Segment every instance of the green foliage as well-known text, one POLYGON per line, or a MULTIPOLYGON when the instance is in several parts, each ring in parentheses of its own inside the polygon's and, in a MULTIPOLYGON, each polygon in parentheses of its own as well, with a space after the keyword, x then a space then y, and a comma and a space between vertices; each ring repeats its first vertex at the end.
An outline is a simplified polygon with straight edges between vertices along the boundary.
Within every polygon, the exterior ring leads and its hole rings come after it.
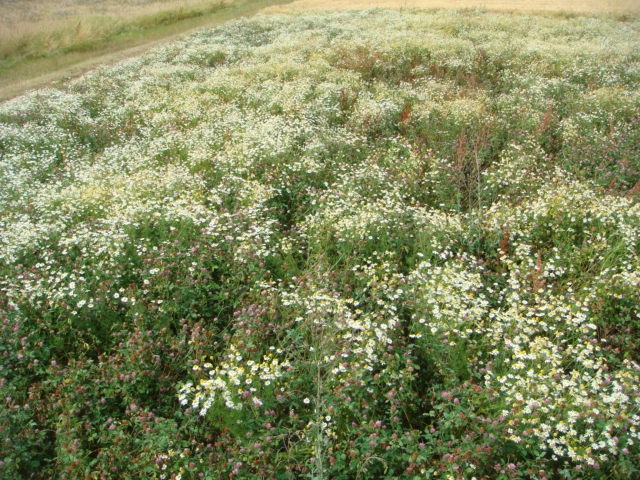
POLYGON ((115 66, 98 70, 59 89, 36 92, 0 106, 0 393, 0 474, 3 478, 314 479, 628 479, 640 474, 640 361, 636 338, 640 330, 639 84, 637 19, 617 20, 605 17, 501 15, 476 11, 367 12, 259 17, 224 25, 115 66))

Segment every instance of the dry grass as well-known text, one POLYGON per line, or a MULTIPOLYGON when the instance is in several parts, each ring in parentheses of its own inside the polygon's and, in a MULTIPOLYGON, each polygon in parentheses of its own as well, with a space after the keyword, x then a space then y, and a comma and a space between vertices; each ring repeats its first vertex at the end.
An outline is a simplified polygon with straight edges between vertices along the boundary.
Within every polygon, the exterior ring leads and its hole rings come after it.
POLYGON ((204 15, 236 3, 236 0, 39 0, 0 0, 0 69, 9 67, 25 58, 44 57, 75 50, 91 49, 98 43, 110 40, 115 36, 151 28, 188 18, 204 15))
POLYGON ((296 9, 338 9, 391 8, 481 8, 489 10, 514 11, 560 11, 581 13, 602 12, 609 12, 622 14, 627 13, 640 13, 640 0, 297 0, 287 5, 271 7, 268 11, 278 11, 296 9))

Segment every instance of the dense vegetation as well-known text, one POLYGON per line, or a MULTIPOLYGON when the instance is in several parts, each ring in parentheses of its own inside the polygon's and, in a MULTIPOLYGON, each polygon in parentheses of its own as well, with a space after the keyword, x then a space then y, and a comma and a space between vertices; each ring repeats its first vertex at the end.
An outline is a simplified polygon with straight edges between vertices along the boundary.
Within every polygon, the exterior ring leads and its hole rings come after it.
POLYGON ((7 479, 268 478, 359 479, 628 479, 640 476, 640 361, 637 341, 640 324, 640 19, 595 17, 502 15, 477 12, 365 12, 267 17, 235 22, 69 83, 64 90, 43 90, 0 105, 0 476, 7 479))

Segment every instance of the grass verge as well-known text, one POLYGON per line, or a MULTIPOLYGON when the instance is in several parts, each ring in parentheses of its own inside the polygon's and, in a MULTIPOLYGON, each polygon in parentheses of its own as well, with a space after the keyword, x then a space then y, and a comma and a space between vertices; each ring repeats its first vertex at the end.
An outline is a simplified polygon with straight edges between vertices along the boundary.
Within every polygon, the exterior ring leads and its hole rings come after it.
POLYGON ((73 13, 57 17, 46 9, 46 4, 38 4, 24 9, 19 18, 11 22, 5 20, 0 38, 0 71, 7 70, 24 61, 33 59, 59 55, 70 52, 92 50, 124 35, 134 34, 184 20, 203 16, 216 12, 226 7, 231 7, 237 2, 233 0, 208 0, 204 1, 162 4, 153 8, 132 8, 123 3, 119 12, 114 6, 111 10, 81 8, 82 4, 72 6, 73 13), (30 15, 35 18, 29 21, 30 15), (45 14, 50 18, 42 18, 45 14))

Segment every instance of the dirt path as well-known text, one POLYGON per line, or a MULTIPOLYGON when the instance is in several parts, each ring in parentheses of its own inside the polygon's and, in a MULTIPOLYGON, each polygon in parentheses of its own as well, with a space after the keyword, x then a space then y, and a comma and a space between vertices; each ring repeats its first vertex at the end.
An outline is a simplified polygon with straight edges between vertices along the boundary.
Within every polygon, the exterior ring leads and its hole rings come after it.
POLYGON ((30 61, 18 66, 0 77, 0 101, 11 99, 33 89, 59 85, 69 79, 78 76, 100 65, 111 64, 143 53, 153 47, 179 38, 204 28, 216 26, 235 18, 252 16, 267 7, 280 5, 292 0, 249 0, 245 2, 204 16, 183 20, 170 25, 159 27, 133 38, 126 38, 113 42, 105 47, 90 51, 64 54, 49 58, 43 58, 30 61))

